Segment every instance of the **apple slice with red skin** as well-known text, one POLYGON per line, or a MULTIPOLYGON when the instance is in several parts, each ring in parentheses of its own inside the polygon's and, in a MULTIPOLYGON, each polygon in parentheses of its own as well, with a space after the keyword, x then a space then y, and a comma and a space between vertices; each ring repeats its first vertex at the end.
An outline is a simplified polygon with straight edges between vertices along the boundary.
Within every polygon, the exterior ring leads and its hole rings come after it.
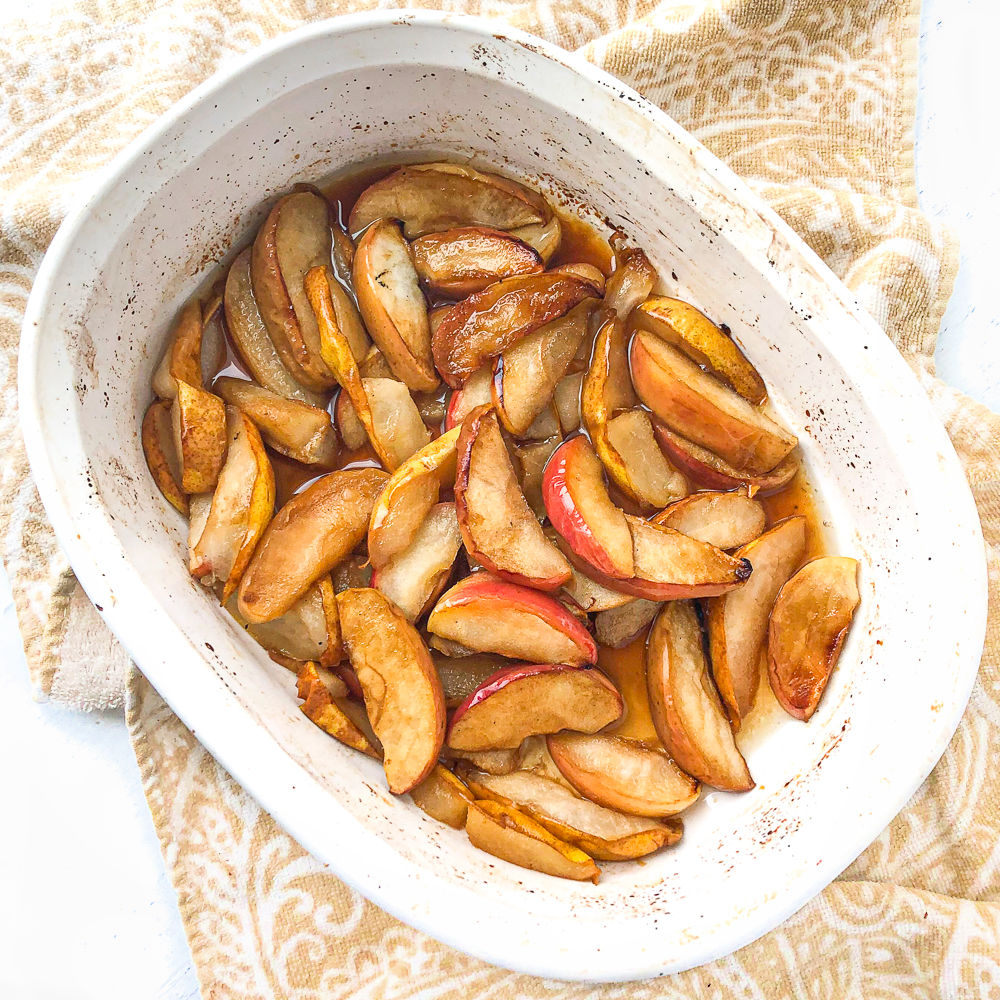
POLYGON ((472 226, 453 229, 420 237, 412 243, 414 263, 420 280, 431 293, 454 299, 462 299, 503 278, 540 272, 545 268, 540 255, 529 245, 507 232, 482 226, 472 226))
POLYGON ((388 477, 381 469, 354 469, 330 473, 293 497, 273 518, 256 549, 239 586, 239 611, 249 622, 265 622, 284 614, 302 595, 311 583, 328 573, 363 540, 374 504, 388 477))
POLYGON ((614 685, 598 670, 588 667, 572 667, 561 664, 522 664, 503 669, 489 678, 455 709, 447 736, 448 747, 455 751, 470 750, 515 749, 528 736, 553 733, 566 729, 587 733, 596 732, 620 717, 622 710, 622 699, 614 685))
POLYGON ((514 659, 525 659, 578 666, 596 661, 597 647, 586 627, 557 600, 536 590, 509 583, 484 572, 477 572, 455 584, 439 600, 427 622, 428 631, 477 652, 492 652, 514 659))
POLYGON ((411 789, 410 794, 413 801, 419 808, 434 819, 456 829, 465 828, 469 805, 474 801, 474 796, 462 780, 441 764, 435 764, 429 775, 418 785, 411 789))
POLYGON ((771 471, 759 476, 751 476, 738 470, 710 451, 676 434, 658 421, 653 420, 654 434, 663 452, 676 467, 693 482, 703 488, 720 491, 729 491, 743 486, 747 488, 749 496, 767 496, 782 489, 790 483, 798 471, 800 463, 795 452, 788 455, 771 471))
POLYGON ((595 635, 600 645, 616 649, 624 647, 633 641, 649 627, 662 603, 638 598, 629 598, 629 603, 599 612, 594 618, 595 635))
POLYGON ((469 554, 489 571, 511 582, 547 591, 556 591, 570 578, 571 570, 567 560, 546 537, 521 491, 502 436, 495 412, 489 407, 483 407, 470 414, 463 422, 457 448, 457 470, 455 482, 455 504, 463 539, 469 554))
POLYGON ((839 658, 860 600, 857 583, 858 564, 856 560, 844 557, 822 557, 808 562, 781 587, 770 615, 767 652, 769 681, 776 698, 789 715, 807 722, 815 711, 839 658))
POLYGON ((432 351, 435 365, 443 378, 453 388, 461 386, 479 368, 505 351, 526 335, 564 315, 585 299, 594 297, 600 294, 593 283, 576 275, 547 272, 542 274, 523 275, 498 281, 450 308, 432 336, 432 351))
POLYGON ((387 597, 409 622, 415 622, 431 607, 447 585, 462 539, 453 503, 439 503, 431 509, 409 546, 372 574, 371 585, 387 597))
POLYGON ((343 642, 364 694, 365 706, 374 731, 383 747, 385 772, 390 791, 398 795, 409 791, 425 779, 435 765, 443 744, 446 718, 442 690, 428 650, 420 636, 378 591, 369 588, 347 590, 337 596, 343 642))
POLYGON ((650 633, 646 650, 646 676, 651 714, 656 731, 669 754, 688 773, 706 784, 727 791, 747 791, 755 786, 746 763, 738 748, 714 683, 710 675, 699 622, 690 602, 676 601, 664 605, 650 633))
POLYGON ((170 401, 159 399, 153 402, 144 415, 141 432, 142 447, 148 468, 156 486, 167 501, 180 513, 186 517, 189 512, 189 502, 180 485, 181 471, 174 444, 170 413, 170 401))
POLYGON ((302 703, 299 708, 311 721, 340 742, 377 760, 381 760, 382 755, 377 748, 343 710, 320 676, 314 662, 306 662, 299 671, 297 685, 297 694, 302 703))
POLYGON ((494 654, 472 654, 462 657, 450 657, 441 653, 432 649, 432 658, 441 682, 447 708, 454 709, 467 698, 486 680, 502 669, 511 665, 510 661, 494 654))
POLYGON ((762 534, 766 526, 766 514, 761 504, 748 496, 745 488, 736 492, 700 492, 672 503, 651 519, 652 523, 664 525, 689 536, 722 549, 732 549, 747 544, 762 534))
POLYGON ((797 438, 762 410, 753 406, 731 389, 706 372, 684 354, 645 331, 637 331, 631 342, 630 359, 633 382, 640 399, 671 429, 717 454, 736 468, 752 475, 760 475, 774 469, 797 445, 797 438))
POLYGON ((492 368, 487 364, 473 373, 461 388, 453 391, 450 396, 445 419, 445 429, 449 430, 461 424, 469 413, 482 406, 490 405, 492 401, 492 368))
POLYGON ((767 634, 769 616, 779 590, 801 564, 806 550, 806 519, 801 516, 792 516, 777 523, 755 540, 737 550, 735 555, 752 563, 753 573, 744 587, 706 602, 705 609, 713 676, 735 731, 739 729, 742 720, 750 710, 757 692, 761 650, 767 634))

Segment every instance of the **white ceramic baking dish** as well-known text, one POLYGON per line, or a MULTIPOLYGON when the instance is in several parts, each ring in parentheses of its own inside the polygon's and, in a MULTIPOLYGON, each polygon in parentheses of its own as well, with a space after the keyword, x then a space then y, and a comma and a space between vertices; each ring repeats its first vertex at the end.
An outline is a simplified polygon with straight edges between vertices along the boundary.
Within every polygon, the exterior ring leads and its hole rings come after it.
POLYGON ((953 449, 909 370, 881 332, 827 269, 736 177, 658 109, 587 63, 532 38, 458 16, 392 14, 346 17, 291 33, 234 64, 177 105, 119 157, 60 230, 41 268, 27 309, 20 355, 20 403, 31 466, 49 516, 88 594, 154 686, 232 774, 310 851, 383 908, 444 941, 502 966, 565 979, 620 980, 677 971, 725 954, 774 927, 843 870, 901 808, 941 755, 962 713, 976 673, 985 629, 985 566, 978 517, 953 449), (300 714, 288 672, 270 662, 186 572, 184 523, 156 491, 144 464, 138 433, 152 372, 174 311, 220 257, 247 238, 262 216, 257 207, 294 183, 401 150, 498 166, 629 232, 652 255, 668 285, 730 325, 772 389, 777 410, 799 434, 810 475, 824 499, 833 549, 860 558, 863 604, 831 686, 812 722, 777 721, 743 740, 758 787, 742 797, 710 792, 687 815, 684 841, 643 864, 607 865, 600 886, 562 882, 495 861, 408 803, 389 796, 377 765, 334 742, 300 714))

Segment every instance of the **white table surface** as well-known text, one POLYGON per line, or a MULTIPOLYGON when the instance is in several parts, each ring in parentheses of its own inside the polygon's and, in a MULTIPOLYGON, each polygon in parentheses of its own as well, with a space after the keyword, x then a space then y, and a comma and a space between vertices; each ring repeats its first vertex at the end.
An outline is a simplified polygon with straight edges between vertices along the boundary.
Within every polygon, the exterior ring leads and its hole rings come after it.
MULTIPOLYGON (((7 580, 0 574, 0 803, 0 996, 6 1000, 140 1000, 187 1000, 198 996, 197 982, 120 713, 82 715, 32 701, 7 580)), ((937 354, 938 373, 979 400, 1000 411, 1000 325, 997 318, 997 232, 1000 228, 1000 148, 995 127, 995 77, 987 85, 987 66, 995 73, 993 47, 1000 26, 1000 6, 993 0, 924 0, 917 154, 920 200, 925 211, 952 224, 962 240, 962 264, 955 294, 945 318, 937 354)), ((0 0, 0 23, 23 7, 0 0)))

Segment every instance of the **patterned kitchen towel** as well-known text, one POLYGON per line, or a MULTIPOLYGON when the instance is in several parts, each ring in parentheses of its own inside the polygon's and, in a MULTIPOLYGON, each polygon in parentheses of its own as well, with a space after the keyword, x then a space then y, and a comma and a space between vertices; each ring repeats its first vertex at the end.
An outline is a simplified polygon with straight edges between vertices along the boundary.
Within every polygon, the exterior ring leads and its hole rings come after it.
MULTIPOLYGON (((961 726, 941 762, 901 814, 844 875, 782 927, 727 959, 655 983, 602 987, 569 985, 513 975, 468 958, 395 921, 350 890, 305 853, 212 759, 138 674, 130 676, 127 709, 135 750, 206 998, 230 998, 529 998, 607 1000, 614 997, 1000 997, 1000 785, 991 774, 1000 746, 1000 419, 933 378, 933 345, 956 269, 956 250, 947 233, 918 212, 915 193, 912 138, 919 0, 664 0, 526 0, 520 3, 456 1, 438 6, 493 16, 581 52, 656 101, 752 183, 846 282, 914 366, 958 449, 979 507, 990 558, 990 621, 980 676, 961 726)), ((179 0, 157 4, 81 2, 8 27, 0 46, 7 71, 0 84, 0 191, 0 333, 6 463, 0 475, 4 559, 11 577, 33 679, 40 692, 84 707, 120 700, 127 661, 79 589, 58 550, 30 481, 16 428, 14 382, 17 330, 32 276, 63 212, 90 182, 92 172, 171 103, 234 55, 307 20, 388 4, 314 4, 305 0, 179 0)))

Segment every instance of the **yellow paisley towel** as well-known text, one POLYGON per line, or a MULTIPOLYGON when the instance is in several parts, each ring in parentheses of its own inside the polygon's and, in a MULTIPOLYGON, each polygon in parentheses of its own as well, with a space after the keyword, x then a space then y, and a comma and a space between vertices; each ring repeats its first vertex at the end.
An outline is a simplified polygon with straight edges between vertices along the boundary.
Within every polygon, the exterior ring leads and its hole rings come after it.
MULTIPOLYGON (((443 6, 496 17, 583 53, 657 102, 753 184, 848 284, 913 364, 955 443, 977 498, 989 549, 991 598, 989 631, 980 677, 961 726, 940 764, 896 820, 843 876, 780 928, 732 956, 676 977, 623 988, 568 985, 512 975, 461 955, 396 922, 344 886, 298 846, 221 770, 137 672, 128 684, 128 719, 145 786, 206 998, 463 998, 842 997, 983 997, 1000 995, 1000 784, 992 770, 1000 754, 1000 472, 1000 419, 933 378, 933 344, 957 265, 949 234, 922 216, 916 206, 912 145, 919 0, 522 0, 452 0, 443 6)), ((82 707, 114 704, 124 692, 128 662, 78 588, 55 544, 27 472, 16 424, 14 372, 18 326, 34 271, 63 213, 89 185, 93 171, 167 107, 229 58, 298 23, 376 3, 316 5, 308 0, 176 0, 160 4, 109 0, 59 8, 39 21, 9 25, 1 42, 0 159, 0 331, 3 395, 2 539, 33 679, 39 692, 82 707)))

